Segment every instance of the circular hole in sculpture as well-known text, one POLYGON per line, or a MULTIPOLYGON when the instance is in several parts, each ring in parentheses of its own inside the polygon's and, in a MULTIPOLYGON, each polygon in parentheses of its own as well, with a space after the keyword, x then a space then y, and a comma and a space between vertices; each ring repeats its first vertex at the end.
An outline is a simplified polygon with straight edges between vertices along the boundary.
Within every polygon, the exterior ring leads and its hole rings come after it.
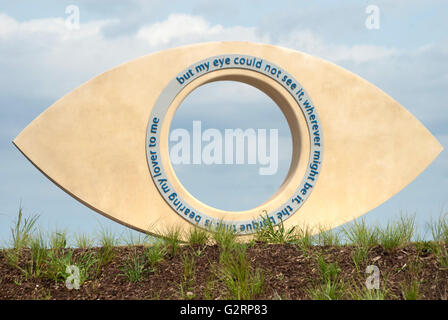
POLYGON ((284 114, 273 100, 259 89, 241 82, 229 81, 216 81, 198 87, 187 96, 176 111, 170 127, 169 140, 169 152, 171 164, 177 177, 186 190, 198 200, 209 206, 226 211, 244 211, 257 207, 271 198, 284 182, 290 168, 292 155, 292 141, 291 132, 284 114))

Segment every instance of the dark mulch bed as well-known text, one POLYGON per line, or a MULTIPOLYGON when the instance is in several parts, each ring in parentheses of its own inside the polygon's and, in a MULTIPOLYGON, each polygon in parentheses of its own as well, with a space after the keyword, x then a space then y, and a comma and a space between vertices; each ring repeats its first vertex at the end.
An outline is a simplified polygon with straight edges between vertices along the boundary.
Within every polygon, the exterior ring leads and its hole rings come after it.
MULTIPOLYGON (((414 280, 420 282, 419 299, 448 299, 448 270, 441 267, 437 257, 431 253, 411 245, 388 253, 380 246, 369 249, 367 261, 357 270, 351 257, 355 247, 345 246, 321 247, 316 245, 304 251, 295 245, 279 245, 257 243, 247 249, 247 257, 253 269, 258 268, 262 270, 264 277, 264 291, 255 299, 310 299, 309 290, 321 284, 321 277, 317 260, 321 255, 327 263, 337 262, 341 270, 339 277, 348 288, 365 288, 365 280, 369 275, 365 273, 366 265, 377 265, 380 271, 380 287, 386 289, 388 299, 403 299, 403 285, 414 280)), ((182 256, 192 254, 195 258, 195 273, 190 295, 191 299, 228 299, 228 293, 223 283, 216 279, 216 270, 219 265, 219 248, 215 246, 185 246, 173 257, 168 256, 151 271, 148 265, 143 278, 140 282, 130 282, 123 274, 122 267, 135 251, 143 256, 145 248, 141 246, 133 247, 115 247, 114 260, 102 268, 98 275, 84 282, 79 290, 68 290, 63 282, 40 278, 28 279, 16 268, 9 265, 4 255, 6 251, 0 252, 0 299, 180 299, 185 298, 179 287, 184 280, 184 265, 182 256)), ((71 249, 78 255, 88 250, 98 252, 99 248, 91 249, 71 249)), ((29 259, 29 252, 24 251, 20 260, 29 259)), ((347 292, 346 299, 353 297, 347 292)))

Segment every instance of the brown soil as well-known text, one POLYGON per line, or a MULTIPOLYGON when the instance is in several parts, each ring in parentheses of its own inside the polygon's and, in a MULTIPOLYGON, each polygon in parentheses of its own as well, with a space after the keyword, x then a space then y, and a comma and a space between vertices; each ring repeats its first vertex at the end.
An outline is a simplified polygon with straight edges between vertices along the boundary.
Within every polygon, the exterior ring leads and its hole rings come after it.
MULTIPOLYGON (((264 276, 264 290, 253 299, 310 299, 309 290, 322 284, 317 257, 322 256, 327 263, 336 262, 341 270, 338 280, 344 281, 346 293, 343 299, 354 299, 350 293, 356 288, 365 289, 365 280, 369 275, 365 273, 366 265, 377 265, 380 271, 380 287, 387 291, 386 299, 404 299, 403 286, 415 280, 419 283, 419 299, 448 299, 448 270, 441 267, 437 256, 425 250, 412 245, 388 253, 381 246, 369 249, 368 258, 357 272, 352 257, 355 247, 347 246, 321 247, 316 245, 304 251, 295 245, 284 244, 278 245, 257 243, 247 248, 247 257, 253 270, 260 269, 264 276)), ((123 274, 122 268, 135 251, 143 256, 145 248, 141 246, 133 247, 115 247, 113 260, 102 268, 98 274, 85 281, 79 290, 68 290, 63 280, 56 281, 43 278, 26 278, 19 269, 8 264, 4 254, 7 250, 0 251, 0 299, 141 299, 184 299, 180 287, 184 280, 184 264, 182 256, 191 255, 195 257, 193 284, 187 295, 193 299, 229 299, 228 291, 224 284, 216 278, 216 271, 219 266, 219 248, 215 246, 184 246, 174 257, 166 256, 164 260, 157 265, 154 271, 146 264, 143 279, 138 282, 130 282, 123 274)), ((90 251, 98 252, 99 248, 91 249, 65 249, 74 251, 74 256, 90 251)), ((19 266, 29 260, 29 252, 25 250, 21 254, 19 266)))

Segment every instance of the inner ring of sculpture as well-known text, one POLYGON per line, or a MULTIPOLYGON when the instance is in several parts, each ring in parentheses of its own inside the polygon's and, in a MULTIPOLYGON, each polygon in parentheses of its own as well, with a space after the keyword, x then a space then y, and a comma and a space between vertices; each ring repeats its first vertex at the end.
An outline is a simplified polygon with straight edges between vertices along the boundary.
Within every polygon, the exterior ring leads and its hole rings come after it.
MULTIPOLYGON (((179 82, 180 76, 173 79, 162 92, 153 109, 148 124, 146 143, 146 150, 149 169, 154 182, 161 195, 174 211, 188 221, 206 229, 221 222, 236 232, 243 234, 249 234, 255 232, 267 216, 274 225, 282 222, 294 214, 302 205, 311 193, 318 176, 312 173, 317 171, 312 169, 321 166, 323 152, 323 140, 321 132, 318 145, 312 137, 316 124, 320 128, 319 118, 306 92, 292 76, 287 76, 297 86, 291 91, 291 82, 287 85, 277 73, 272 74, 271 69, 282 70, 274 64, 264 61, 259 70, 232 65, 228 67, 209 71, 179 82), (170 162, 168 140, 171 122, 177 109, 185 98, 195 89, 207 83, 227 80, 241 82, 248 84, 260 90, 270 97, 279 107, 286 118, 291 131, 293 149, 291 163, 287 176, 278 191, 268 200, 255 208, 249 210, 230 213, 207 205, 197 199, 188 192, 178 179, 170 162), (261 69, 269 65, 269 69, 261 69)), ((217 58, 213 57, 197 63, 186 69, 180 75, 186 74, 206 61, 211 62, 217 58)), ((234 55, 225 56, 234 61, 234 55)), ((285 69, 282 74, 287 74, 285 69)))

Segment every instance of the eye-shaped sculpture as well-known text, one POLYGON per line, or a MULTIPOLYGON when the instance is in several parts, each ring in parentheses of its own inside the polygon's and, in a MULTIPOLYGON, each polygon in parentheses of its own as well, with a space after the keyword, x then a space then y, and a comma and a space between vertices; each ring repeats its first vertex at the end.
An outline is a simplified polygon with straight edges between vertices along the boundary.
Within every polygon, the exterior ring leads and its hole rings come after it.
POLYGON ((173 226, 179 226, 186 231, 194 225, 206 228, 221 223, 241 234, 250 234, 263 225, 266 216, 275 224, 283 222, 286 227, 297 225, 311 229, 335 227, 356 218, 381 204, 406 186, 432 162, 443 148, 421 123, 389 96, 365 80, 333 64, 312 56, 276 46, 243 42, 220 42, 193 45, 163 51, 137 59, 117 67, 89 81, 60 99, 37 118, 15 139, 14 143, 27 158, 50 179, 74 198, 103 215, 132 228, 158 235, 173 226), (284 114, 291 129, 293 148, 291 165, 286 179, 276 194, 263 204, 251 210, 229 213, 206 205, 193 197, 179 182, 170 163, 168 149, 168 136, 171 121, 178 106, 191 91, 207 82, 231 80, 244 82, 260 89, 276 102, 284 114))

